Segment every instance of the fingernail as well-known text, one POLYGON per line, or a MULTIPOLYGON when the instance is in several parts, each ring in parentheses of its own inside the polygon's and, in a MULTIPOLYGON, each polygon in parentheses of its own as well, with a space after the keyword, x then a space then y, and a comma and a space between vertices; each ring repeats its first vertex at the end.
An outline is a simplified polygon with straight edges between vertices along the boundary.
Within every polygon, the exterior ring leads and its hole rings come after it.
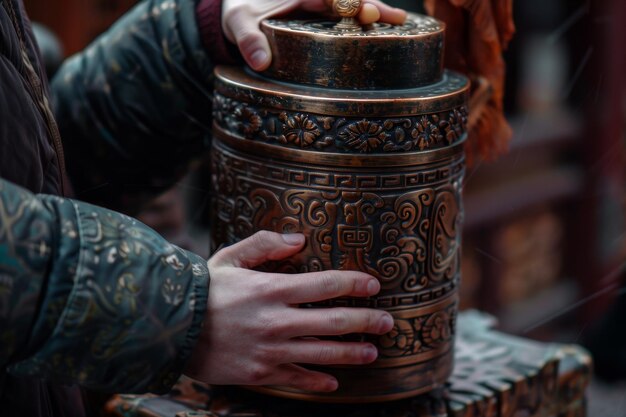
POLYGON ((304 243, 304 235, 298 233, 294 233, 292 234, 283 234, 282 237, 285 243, 289 244, 290 245, 296 246, 300 245, 304 243))
POLYGON ((366 347, 363 350, 363 359, 365 363, 370 363, 376 360, 377 356, 378 356, 378 352, 375 346, 371 345, 366 347))
POLYGON ((327 387, 328 391, 333 391, 337 390, 338 386, 338 382, 336 379, 332 378, 330 379, 329 379, 327 383, 327 387))
POLYGON ((393 328, 394 322, 393 317, 392 319, 391 315, 385 314, 387 315, 384 315, 381 321, 381 324, 380 329, 381 333, 385 333, 389 332, 393 328))
POLYGON ((261 67, 265 64, 268 58, 268 55, 264 50, 260 49, 252 53, 251 56, 252 65, 256 68, 261 67))
POLYGON ((378 293, 380 289, 380 286, 377 280, 373 279, 369 281, 367 285, 367 293, 370 295, 374 295, 378 293))

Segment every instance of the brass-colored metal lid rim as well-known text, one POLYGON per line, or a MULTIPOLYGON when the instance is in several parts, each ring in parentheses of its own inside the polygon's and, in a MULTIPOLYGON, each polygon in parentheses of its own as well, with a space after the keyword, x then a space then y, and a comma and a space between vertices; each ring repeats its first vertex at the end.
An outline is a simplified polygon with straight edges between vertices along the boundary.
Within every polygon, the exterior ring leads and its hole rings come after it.
POLYGON ((340 167, 352 167, 375 168, 412 166, 445 160, 455 155, 462 155, 467 133, 455 144, 446 147, 427 151, 398 153, 376 154, 345 154, 316 151, 293 149, 245 138, 226 131, 214 122, 213 127, 214 140, 218 140, 228 147, 256 155, 261 155, 265 158, 293 162, 299 162, 314 165, 340 167))
POLYGON ((453 71, 445 71, 441 82, 424 87, 394 90, 340 90, 298 85, 269 79, 234 66, 218 66, 215 70, 216 79, 215 90, 224 96, 251 104, 275 109, 301 111, 337 117, 341 116, 352 117, 368 117, 384 115, 388 117, 412 116, 427 113, 433 113, 450 110, 466 104, 469 96, 470 83, 466 77, 453 71))

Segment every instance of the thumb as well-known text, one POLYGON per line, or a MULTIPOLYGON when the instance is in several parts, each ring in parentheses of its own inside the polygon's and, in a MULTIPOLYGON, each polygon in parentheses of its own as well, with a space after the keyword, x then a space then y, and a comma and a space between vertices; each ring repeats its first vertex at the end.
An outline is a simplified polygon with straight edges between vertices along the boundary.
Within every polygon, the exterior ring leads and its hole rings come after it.
POLYGON ((227 37, 237 45, 243 57, 249 66, 256 71, 262 71, 268 68, 271 62, 271 50, 267 38, 260 29, 258 19, 251 13, 249 8, 235 8, 233 12, 224 16, 225 30, 227 37))
POLYGON ((246 268, 252 268, 262 264, 267 261, 284 259, 297 253, 301 250, 305 242, 305 237, 301 234, 282 234, 266 231, 260 231, 252 236, 231 246, 225 248, 215 254, 212 261, 218 264, 225 264, 237 267, 246 268))

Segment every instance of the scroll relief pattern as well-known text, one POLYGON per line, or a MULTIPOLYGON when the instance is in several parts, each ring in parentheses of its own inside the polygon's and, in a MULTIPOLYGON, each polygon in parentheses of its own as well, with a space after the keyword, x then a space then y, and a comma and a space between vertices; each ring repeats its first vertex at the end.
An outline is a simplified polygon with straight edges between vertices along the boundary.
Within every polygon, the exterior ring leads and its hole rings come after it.
POLYGON ((335 3, 336 12, 341 16, 346 16, 353 17, 357 15, 359 11, 361 5, 361 1, 357 0, 337 0, 335 3))
POLYGON ((261 108, 229 98, 216 92, 214 100, 214 119, 221 128, 251 140, 259 140, 292 148, 344 153, 379 153, 420 151, 445 147, 460 141, 467 130, 467 109, 464 105, 449 111, 412 117, 390 118, 358 118, 332 117, 300 112, 284 111, 261 108))
MULTIPOLYGON (((346 169, 267 161, 254 155, 231 149, 215 138, 212 156, 212 183, 215 192, 212 235, 214 245, 237 242, 259 230, 271 230, 283 233, 303 232, 308 238, 304 251, 287 260, 269 262, 265 266, 268 270, 289 273, 336 269, 364 271, 376 277, 381 283, 381 294, 369 299, 339 298, 316 306, 346 305, 383 308, 398 312, 393 331, 380 338, 374 338, 383 359, 398 361, 441 354, 447 350, 454 334, 454 299, 459 276, 460 225, 462 214, 460 185, 463 173, 463 158, 460 153, 442 162, 424 164, 414 168, 362 169, 346 169)), ((308 113, 274 110, 241 102, 217 93, 214 104, 215 123, 228 134, 287 147, 349 154, 399 152, 444 148, 463 140, 467 127, 467 111, 464 106, 445 112, 401 118, 355 118, 322 116, 308 113)))
POLYGON ((285 233, 302 232, 308 237, 307 249, 289 261, 276 262, 267 268, 283 272, 299 272, 332 269, 361 270, 379 278, 383 289, 382 296, 392 290, 395 301, 389 307, 405 305, 401 297, 435 289, 455 282, 459 267, 460 223, 461 212, 459 183, 460 173, 437 186, 392 192, 381 190, 366 191, 362 189, 327 189, 283 186, 268 179, 249 178, 252 171, 246 163, 239 164, 225 163, 228 158, 217 148, 213 150, 213 183, 218 195, 213 212, 221 221, 215 221, 214 236, 216 244, 233 242, 244 238, 261 229, 285 233))
POLYGON ((251 179, 244 164, 237 166, 221 163, 220 152, 214 149, 213 162, 213 181, 220 197, 216 199, 213 212, 220 219, 213 231, 216 244, 236 242, 262 229, 286 233, 304 232, 308 241, 304 251, 289 260, 266 263, 267 270, 288 273, 315 271, 331 269, 360 270, 377 277, 381 283, 382 289, 380 296, 367 300, 351 299, 336 299, 319 305, 345 305, 350 302, 357 306, 409 309, 415 310, 417 317, 396 319, 394 329, 388 334, 374 341, 379 347, 382 357, 393 358, 421 355, 441 347, 452 339, 454 332, 454 311, 452 307, 426 315, 420 313, 420 300, 434 301, 442 299, 456 291, 459 269, 460 224, 461 206, 457 180, 439 186, 398 193, 373 192, 353 190, 338 190, 330 191, 302 188, 279 187, 267 180, 251 179))

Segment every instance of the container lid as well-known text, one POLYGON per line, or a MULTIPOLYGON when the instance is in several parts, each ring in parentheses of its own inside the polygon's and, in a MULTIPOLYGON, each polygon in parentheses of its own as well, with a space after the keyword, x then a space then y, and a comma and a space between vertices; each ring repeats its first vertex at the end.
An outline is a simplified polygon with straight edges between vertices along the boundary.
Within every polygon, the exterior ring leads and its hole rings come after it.
POLYGON ((366 26, 362 26, 354 19, 361 2, 357 0, 344 1, 334 0, 334 7, 337 14, 345 17, 340 21, 271 19, 262 22, 261 29, 267 35, 273 55, 271 67, 264 72, 264 76, 280 81, 328 88, 345 89, 400 89, 420 87, 441 81, 443 74, 443 52, 445 24, 431 17, 409 13, 406 22, 400 26, 381 23, 366 26), (342 4, 353 5, 349 10, 342 10, 342 4))

